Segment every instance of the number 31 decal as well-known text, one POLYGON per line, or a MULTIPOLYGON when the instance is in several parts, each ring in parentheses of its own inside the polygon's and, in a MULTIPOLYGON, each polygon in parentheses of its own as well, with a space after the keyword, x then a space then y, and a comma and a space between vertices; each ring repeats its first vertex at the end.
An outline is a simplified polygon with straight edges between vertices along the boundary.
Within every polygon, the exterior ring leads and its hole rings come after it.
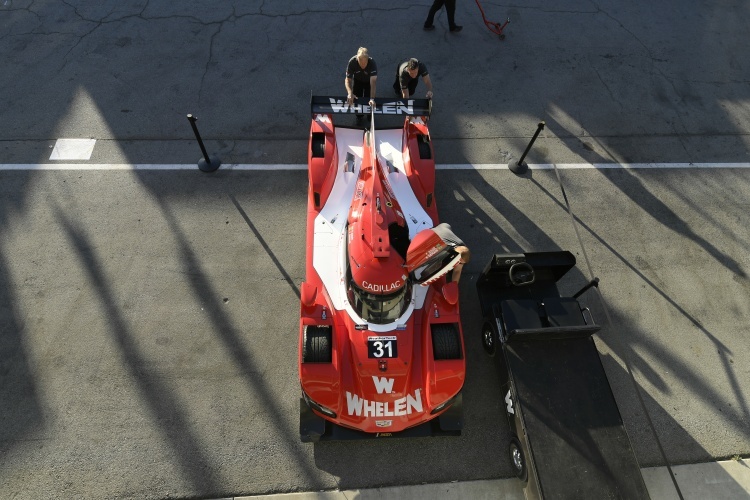
POLYGON ((377 336, 368 337, 368 358, 393 358, 397 357, 397 338, 394 336, 385 336, 381 337, 377 336))

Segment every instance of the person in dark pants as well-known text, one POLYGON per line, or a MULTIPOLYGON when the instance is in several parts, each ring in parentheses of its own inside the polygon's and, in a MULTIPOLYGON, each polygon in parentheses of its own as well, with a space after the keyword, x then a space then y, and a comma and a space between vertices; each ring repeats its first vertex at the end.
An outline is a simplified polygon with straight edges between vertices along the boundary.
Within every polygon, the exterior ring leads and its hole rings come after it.
POLYGON ((454 17, 456 5, 456 0, 434 0, 434 1, 430 9, 426 20, 424 24, 424 30, 431 31, 435 29, 433 23, 435 14, 445 5, 449 27, 450 32, 458 32, 462 30, 462 26, 456 25, 454 17))
POLYGON ((427 87, 426 97, 431 99, 433 95, 431 82, 426 65, 415 58, 412 58, 402 63, 397 67, 396 78, 393 87, 396 94, 403 98, 407 98, 414 94, 420 77, 421 76, 427 87))
MULTIPOLYGON (((377 66, 375 62, 369 55, 367 48, 360 47, 356 55, 351 58, 348 62, 345 77, 345 86, 347 93, 347 101, 350 106, 353 105, 354 97, 370 97, 369 105, 374 107, 375 104, 373 100, 376 94, 377 66)), ((357 115, 357 123, 360 124, 363 120, 363 115, 357 115)))

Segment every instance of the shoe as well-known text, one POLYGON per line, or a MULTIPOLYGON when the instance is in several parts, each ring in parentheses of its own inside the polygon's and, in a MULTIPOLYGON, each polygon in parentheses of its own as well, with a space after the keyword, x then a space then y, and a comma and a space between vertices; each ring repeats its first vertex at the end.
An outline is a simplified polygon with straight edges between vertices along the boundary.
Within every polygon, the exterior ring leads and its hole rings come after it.
POLYGON ((426 31, 433 31, 435 28, 435 26, 433 25, 424 25, 423 28, 426 31))
POLYGON ((450 28, 450 32, 459 32, 461 31, 463 27, 459 25, 453 26, 455 27, 450 28))

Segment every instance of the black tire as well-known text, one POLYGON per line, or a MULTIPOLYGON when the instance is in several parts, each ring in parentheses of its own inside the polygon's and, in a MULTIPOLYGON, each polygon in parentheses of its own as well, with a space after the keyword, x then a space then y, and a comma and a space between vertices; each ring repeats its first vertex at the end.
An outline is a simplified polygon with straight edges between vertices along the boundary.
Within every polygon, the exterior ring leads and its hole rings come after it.
POLYGON ((433 356, 435 360, 440 360, 461 359, 461 348, 460 339, 457 327, 453 324, 434 324, 432 328, 433 356))
POLYGON ((313 132, 311 140, 311 152, 313 157, 321 158, 325 156, 325 134, 318 132, 313 132))
POLYGON ((482 326, 481 337, 482 345, 485 351, 490 357, 494 357, 496 353, 497 347, 498 342, 499 344, 499 337, 494 326, 490 321, 486 321, 482 326))
POLYGON ((332 360, 331 328, 326 326, 305 326, 303 336, 303 350, 302 357, 304 363, 330 363, 332 360))
POLYGON ((526 482, 528 477, 526 458, 518 438, 512 435, 509 446, 509 456, 512 468, 515 474, 522 482, 526 482))
POLYGON ((418 135, 417 141, 419 150, 420 159, 432 159, 432 152, 428 136, 422 135, 418 135))

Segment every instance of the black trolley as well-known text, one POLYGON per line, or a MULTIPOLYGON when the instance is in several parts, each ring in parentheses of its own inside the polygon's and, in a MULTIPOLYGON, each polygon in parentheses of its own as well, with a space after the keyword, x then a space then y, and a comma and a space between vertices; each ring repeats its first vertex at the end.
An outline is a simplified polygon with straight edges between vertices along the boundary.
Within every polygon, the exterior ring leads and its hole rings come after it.
POLYGON ((599 282, 596 278, 571 297, 561 297, 556 283, 576 264, 575 256, 566 251, 516 254, 496 254, 478 279, 477 287, 483 315, 482 340, 485 350, 497 359, 506 414, 511 434, 509 456, 516 473, 523 483, 525 498, 568 499, 605 498, 641 499, 649 496, 592 336, 598 329, 588 308, 582 308, 577 298, 599 282))

